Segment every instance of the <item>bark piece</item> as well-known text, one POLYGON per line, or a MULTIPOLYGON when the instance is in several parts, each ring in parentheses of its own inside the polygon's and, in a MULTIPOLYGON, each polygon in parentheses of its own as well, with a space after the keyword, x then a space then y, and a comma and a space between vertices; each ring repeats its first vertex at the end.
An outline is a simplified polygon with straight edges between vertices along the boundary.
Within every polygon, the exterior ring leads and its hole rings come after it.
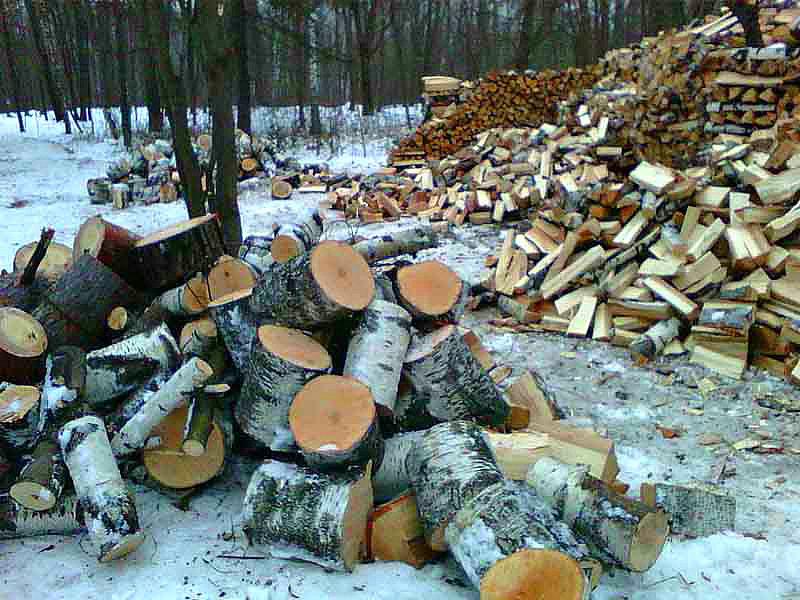
POLYGON ((467 285, 448 267, 439 261, 431 260, 403 267, 397 272, 396 292, 399 303, 407 309, 417 323, 435 322, 440 323, 456 323, 464 313, 469 290, 467 285))
POLYGON ((419 441, 424 433, 420 430, 396 435, 384 441, 384 451, 382 463, 374 472, 372 478, 373 494, 375 501, 381 503, 389 501, 411 488, 411 475, 408 469, 408 455, 419 441))
POLYGON ((481 428, 473 423, 465 421, 455 421, 437 425, 424 432, 408 456, 407 466, 417 498, 420 515, 429 545, 435 550, 446 550, 445 529, 466 502, 489 486, 502 481, 503 477, 481 428))
POLYGON ((267 460, 254 473, 246 491, 241 519, 242 529, 250 544, 264 547, 274 556, 280 558, 300 558, 331 569, 351 571, 359 559, 361 548, 365 540, 367 519, 373 503, 370 482, 370 468, 358 475, 332 475, 317 473, 306 468, 267 460))
POLYGON ((641 487, 641 500, 648 505, 662 508, 666 511, 672 533, 693 538, 709 536, 719 532, 735 530, 736 501, 734 496, 728 494, 720 488, 712 485, 676 485, 664 483, 643 483, 641 487))
POLYGON ((59 443, 79 500, 82 505, 87 528, 99 560, 104 562, 124 556, 136 549, 144 541, 144 534, 140 529, 134 500, 122 479, 108 440, 104 424, 98 417, 89 416, 69 421, 59 432, 59 443))
POLYGON ((368 306, 374 296, 374 281, 367 262, 350 246, 341 242, 325 241, 313 248, 311 252, 300 255, 284 263, 277 263, 261 276, 254 287, 250 302, 251 309, 257 314, 271 314, 282 324, 303 329, 312 329, 352 315, 368 306))
POLYGON ((282 225, 277 231, 271 245, 271 253, 274 260, 280 263, 284 262, 300 254, 308 252, 319 242, 323 229, 322 218, 317 210, 302 220, 294 223, 282 225))
POLYGON ((386 561, 404 562, 418 569, 439 556, 427 544, 419 517, 415 493, 409 491, 387 503, 375 508, 369 516, 367 535, 368 558, 386 561))
POLYGON ((205 311, 209 303, 211 297, 208 284, 205 277, 198 275, 186 282, 161 294, 155 301, 171 315, 185 318, 198 315, 205 311))
POLYGON ((331 358, 325 348, 301 331, 272 325, 263 325, 258 330, 257 336, 253 340, 249 366, 245 373, 241 394, 234 411, 235 417, 244 432, 274 450, 287 450, 293 447, 294 439, 289 426, 289 414, 292 401, 304 385, 313 378, 329 372, 331 368, 331 358))
POLYGON ((207 287, 210 300, 215 300, 234 292, 251 289, 256 282, 256 272, 245 260, 224 255, 211 270, 207 278, 207 287))
POLYGON ((0 496, 0 539, 10 539, 49 535, 67 535, 77 533, 84 529, 84 510, 75 495, 62 497, 54 507, 46 511, 33 510, 23 507, 9 496, 0 496))
MULTIPOLYGON (((72 262, 72 250, 66 245, 51 241, 47 247, 45 254, 36 271, 37 275, 51 281, 56 279, 63 274, 72 262)), ((31 242, 18 248, 14 256, 13 265, 13 271, 22 273, 28 264, 39 242, 31 242)))
POLYGON ((363 312, 360 323, 353 333, 348 349, 343 374, 358 380, 367 385, 378 408, 382 413, 390 416, 393 412, 404 360, 410 341, 411 315, 403 308, 393 303, 375 299, 363 312))
POLYGON ((334 375, 322 375, 306 383, 296 394, 289 410, 289 423, 292 434, 306 461, 314 469, 325 471, 339 469, 353 465, 363 466, 369 462, 379 469, 383 456, 384 447, 378 422, 377 412, 369 388, 363 383, 352 378, 334 375))
POLYGON ((17 385, 6 382, 0 382, 0 447, 13 457, 30 452, 38 436, 40 390, 33 386, 17 385))
POLYGON ((55 232, 53 229, 47 229, 43 228, 40 238, 28 261, 24 268, 19 280, 20 285, 26 286, 32 284, 35 280, 38 269, 46 254, 55 232))
POLYGON ((526 481, 540 497, 554 509, 557 518, 565 522, 577 535, 599 553, 598 558, 630 570, 641 572, 649 569, 660 555, 669 532, 666 515, 662 511, 616 493, 606 484, 588 474, 588 468, 583 465, 569 465, 545 456, 537 461, 527 474, 526 481))
POLYGON ((129 283, 135 285, 138 281, 138 273, 134 251, 135 245, 142 237, 124 228, 106 221, 98 216, 88 218, 81 226, 73 240, 72 257, 74 263, 83 255, 87 254, 95 258, 129 283))
POLYGON ((0 380, 23 385, 35 384, 41 381, 44 375, 45 363, 45 352, 48 345, 48 337, 42 325, 32 316, 26 312, 12 307, 0 307, 0 380))
POLYGON ((416 227, 416 228, 404 230, 381 236, 364 240, 353 245, 354 249, 362 255, 370 265, 382 260, 408 254, 413 255, 422 250, 434 247, 438 244, 437 235, 431 227, 416 227))
POLYGON ((250 359, 251 347, 260 323, 265 320, 252 313, 250 302, 252 295, 252 289, 245 289, 225 295, 209 303, 209 312, 238 372, 243 374, 248 371, 250 359))
POLYGON ((66 469, 58 445, 50 440, 42 440, 36 447, 29 462, 25 465, 15 483, 11 486, 9 493, 18 503, 28 509, 39 511, 46 511, 52 509, 60 499, 66 479, 66 469))

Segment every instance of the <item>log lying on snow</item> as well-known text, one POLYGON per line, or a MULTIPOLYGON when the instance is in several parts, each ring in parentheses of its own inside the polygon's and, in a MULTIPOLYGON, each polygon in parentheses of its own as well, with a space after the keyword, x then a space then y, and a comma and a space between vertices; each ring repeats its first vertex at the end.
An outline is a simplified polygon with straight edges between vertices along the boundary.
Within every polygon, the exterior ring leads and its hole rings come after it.
POLYGON ((66 468, 62 458, 60 449, 56 443, 51 440, 44 440, 38 443, 29 461, 23 468, 15 483, 11 486, 9 493, 19 504, 28 509, 39 511, 46 511, 52 509, 60 499, 66 480, 66 468))
POLYGON ((438 244, 437 236, 433 229, 429 226, 404 230, 381 236, 364 240, 353 245, 354 249, 362 255, 368 263, 372 264, 384 259, 397 257, 406 254, 415 254, 424 249, 434 247, 438 244))
POLYGON ((135 258, 135 245, 142 237, 122 227, 106 221, 98 216, 88 218, 81 226, 73 240, 72 257, 75 263, 82 255, 87 254, 95 258, 128 282, 135 285, 137 281, 138 272, 135 258))
POLYGON ((514 481, 502 481, 487 487, 473 497, 467 499, 446 527, 444 537, 451 553, 474 586, 479 589, 481 600, 529 599, 588 600, 591 589, 588 580, 578 561, 586 557, 586 548, 578 542, 565 524, 556 520, 550 507, 525 485, 514 481))
POLYGON ((205 279, 202 275, 198 275, 186 282, 161 294, 155 301, 171 315, 185 318, 198 315, 205 311, 210 300, 209 288, 205 279))
POLYGON ((38 435, 40 390, 36 387, 11 384, 4 382, 0 382, 0 448, 6 451, 9 456, 18 456, 31 450, 38 435))
POLYGON ((372 478, 373 494, 376 502, 387 502, 411 488, 411 476, 409 472, 407 458, 412 449, 418 444, 424 432, 420 431, 406 432, 384 440, 384 452, 383 459, 379 467, 375 470, 372 478))
POLYGON ((31 510, 20 505, 9 496, 0 495, 0 539, 10 539, 49 535, 67 535, 77 533, 84 529, 84 509, 76 496, 64 496, 52 509, 45 511, 31 510))
POLYGON ((413 340, 409 347, 403 368, 421 402, 427 402, 427 406, 414 405, 407 410, 425 409, 437 421, 448 421, 467 418, 472 418, 493 426, 499 426, 505 422, 510 408, 491 379, 472 353, 456 327, 452 325, 447 325, 427 335, 413 340))
POLYGON ((287 450, 293 447, 294 441, 289 425, 289 414, 291 403, 295 396, 310 379, 329 372, 331 368, 331 359, 325 348, 301 331, 272 325, 262 325, 253 341, 249 367, 246 371, 240 396, 235 408, 235 418, 245 433, 274 450, 287 450))
POLYGON ((677 485, 662 483, 643 483, 641 487, 641 499, 647 505, 662 508, 666 511, 672 533, 689 537, 706 537, 722 531, 733 531, 735 527, 736 501, 734 497, 718 487, 710 485, 677 485))
POLYGON ((355 465, 363 466, 370 461, 375 468, 379 468, 383 457, 384 447, 378 421, 377 411, 368 386, 352 378, 334 375, 322 375, 305 384, 292 401, 289 413, 289 423, 292 434, 301 452, 309 465, 320 471, 336 470, 355 465))
POLYGON ((239 291, 251 289, 255 283, 257 274, 254 268, 244 260, 225 255, 220 258, 208 274, 207 281, 207 290, 211 300, 216 300, 226 295, 239 291))
POLYGON ((100 561, 104 562, 124 556, 136 549, 144 541, 144 534, 140 529, 134 500, 122 479, 110 446, 103 421, 96 417, 88 416, 71 421, 64 426, 59 434, 59 443, 79 500, 83 508, 86 525, 100 561))
POLYGON ((273 259, 277 262, 284 262, 296 256, 310 251, 319 241, 323 231, 323 221, 318 211, 315 211, 301 221, 294 223, 282 225, 277 231, 271 245, 271 252, 273 259))
POLYGON ((325 241, 313 248, 310 253, 300 255, 284 263, 277 263, 260 277, 253 290, 249 305, 256 314, 272 314, 279 323, 302 329, 312 329, 349 316, 365 308, 372 300, 374 293, 374 281, 368 265, 361 255, 346 244, 334 241, 325 241))
MULTIPOLYGON (((45 254, 36 271, 37 276, 50 280, 55 280, 63 274, 72 262, 72 250, 66 245, 51 241, 47 247, 45 254)), ((16 251, 13 262, 13 269, 15 272, 22 273, 31 259, 39 242, 31 242, 22 246, 16 251)))
POLYGON ((208 307, 209 312, 237 370, 241 373, 246 373, 250 360, 251 347, 260 323, 266 320, 254 314, 250 308, 252 289, 244 289, 220 297, 209 303, 208 307))
POLYGON ((275 461, 266 461, 255 471, 246 491, 241 519, 242 529, 250 544, 262 546, 274 557, 306 560, 330 569, 351 571, 359 560, 360 552, 365 540, 367 519, 373 503, 370 482, 370 467, 356 475, 332 475, 317 473, 309 469, 275 461))
POLYGON ((407 457, 407 467, 412 479, 412 485, 417 497, 421 520, 425 529, 427 542, 435 550, 446 550, 447 546, 444 537, 445 528, 466 502, 489 486, 503 480, 503 476, 495 461, 481 428, 473 423, 462 421, 456 421, 437 425, 424 432, 407 457))
POLYGON ((548 457, 543 457, 534 464, 528 473, 526 481, 545 502, 555 510, 556 517, 562 520, 584 541, 588 544, 603 562, 614 564, 633 571, 645 571, 651 567, 660 555, 669 532, 666 514, 662 511, 616 493, 606 484, 588 474, 588 468, 583 465, 569 465, 548 457))
POLYGON ((402 267, 397 273, 395 289, 399 303, 409 311, 418 327, 422 325, 430 327, 431 323, 457 323, 465 311, 470 287, 451 269, 439 261, 431 260, 402 267))
POLYGON ((0 307, 0 380, 23 385, 28 385, 40 382, 44 376, 45 366, 45 352, 48 345, 48 338, 42 325, 28 313, 13 307, 0 307))
POLYGON ((375 299, 363 312, 360 323, 353 333, 348 349, 343 374, 358 380, 367 385, 379 410, 389 416, 393 413, 404 360, 410 341, 411 316, 405 309, 393 303, 375 299))

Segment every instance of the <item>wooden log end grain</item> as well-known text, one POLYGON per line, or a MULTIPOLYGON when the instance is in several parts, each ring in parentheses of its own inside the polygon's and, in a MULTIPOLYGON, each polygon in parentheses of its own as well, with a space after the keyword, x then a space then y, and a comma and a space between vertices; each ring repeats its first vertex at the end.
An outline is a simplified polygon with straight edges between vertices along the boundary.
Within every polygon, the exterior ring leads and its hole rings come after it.
POLYGON ((26 312, 12 307, 0 307, 0 380, 23 385, 30 385, 40 382, 43 378, 45 370, 45 354, 48 344, 48 338, 43 327, 36 319, 26 312))
MULTIPOLYGON (((41 276, 49 280, 57 279, 60 275, 64 273, 72 262, 72 250, 66 245, 51 241, 44 256, 37 270, 37 275, 41 276)), ((22 246, 16 251, 13 262, 13 268, 15 272, 22 273, 29 262, 37 246, 38 242, 31 242, 22 246)))
POLYGON ((587 588, 583 573, 578 562, 564 553, 550 549, 540 549, 524 548, 499 561, 488 570, 480 581, 480 600, 504 600, 510 598, 525 600, 551 599, 556 600, 583 600, 586 596, 587 588))
POLYGON ((224 255, 210 271, 207 280, 207 292, 211 300, 216 300, 231 293, 252 288, 256 281, 255 270, 245 260, 224 255))
POLYGON ((11 457, 18 457, 27 453, 31 450, 38 434, 39 408, 40 390, 34 386, 10 384, 6 382, 0 382, 0 448, 11 457))
POLYGON ((463 282, 454 271, 439 261, 432 260, 418 263, 401 268, 397 274, 396 291, 401 304, 418 320, 434 320, 444 322, 456 322, 464 312, 464 306, 458 307, 462 296, 463 282))
POLYGON ((291 184, 284 180, 279 178, 273 178, 271 185, 271 194, 273 198, 283 200, 291 197, 293 190, 291 184))
POLYGON ((44 440, 37 445, 30 460, 23 468, 16 482, 11 486, 9 493, 19 504, 29 509, 39 511, 47 511, 54 507, 59 499, 66 480, 66 469, 59 449, 56 443, 50 440, 44 440))
POLYGON ((141 237, 127 229, 104 220, 98 216, 88 218, 81 226, 73 240, 72 260, 76 261, 85 253, 97 259, 132 285, 136 283, 136 266, 134 258, 134 247, 141 237))
POLYGON ((374 280, 368 265, 361 255, 354 250, 350 245, 334 241, 326 241, 316 246, 311 253, 310 270, 321 291, 330 300, 352 311, 360 311, 367 307, 373 298, 374 294, 374 280))

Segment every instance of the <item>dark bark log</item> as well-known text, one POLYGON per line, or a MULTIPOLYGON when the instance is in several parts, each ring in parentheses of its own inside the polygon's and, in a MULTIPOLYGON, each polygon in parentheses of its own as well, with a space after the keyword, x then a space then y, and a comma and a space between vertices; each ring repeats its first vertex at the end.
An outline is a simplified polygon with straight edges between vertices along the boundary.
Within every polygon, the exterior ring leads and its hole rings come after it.
POLYGON ((13 50, 11 26, 9 22, 9 16, 5 11, 1 11, 0 18, 0 33, 2 34, 6 57, 8 65, 10 82, 12 90, 14 105, 17 115, 19 129, 21 133, 25 132, 24 122, 22 114, 20 78, 18 74, 14 51, 13 50))
POLYGON ((73 243, 73 261, 77 261, 83 254, 88 254, 101 262, 126 281, 133 285, 137 283, 138 271, 136 267, 135 245, 142 237, 122 227, 111 223, 99 217, 90 217, 80 226, 73 243))
POLYGON ((46 254, 55 232, 53 229, 43 229, 40 239, 29 260, 25 266, 22 274, 20 278, 20 285, 26 286, 32 284, 36 276, 37 271, 46 254))
POLYGON ((38 511, 46 511, 51 509, 58 503, 66 481, 66 469, 57 444, 50 440, 42 440, 36 447, 29 462, 25 465, 16 481, 9 491, 10 495, 25 508, 38 511))
POLYGON ((121 0, 115 0, 114 5, 117 44, 116 51, 116 58, 119 71, 119 87, 120 108, 124 143, 126 148, 130 148, 132 144, 131 117, 131 111, 128 88, 128 82, 129 78, 128 69, 129 39, 129 34, 127 26, 128 16, 123 14, 124 6, 121 0))
POLYGON ((249 13, 246 0, 236 0, 235 5, 236 13, 235 17, 238 67, 238 94, 237 117, 237 128, 251 135, 251 84, 252 80, 249 68, 249 53, 248 26, 252 17, 249 13))
POLYGON ((28 313, 12 307, 0 307, 0 381, 4 381, 24 385, 31 385, 41 382, 44 375, 45 355, 49 339, 40 323, 28 313))
POLYGON ((30 17, 31 34, 42 71, 43 82, 51 103, 57 121, 63 121, 65 118, 64 100, 56 82, 53 71, 49 53, 47 48, 42 29, 42 19, 45 17, 39 11, 36 0, 25 0, 25 5, 30 17))

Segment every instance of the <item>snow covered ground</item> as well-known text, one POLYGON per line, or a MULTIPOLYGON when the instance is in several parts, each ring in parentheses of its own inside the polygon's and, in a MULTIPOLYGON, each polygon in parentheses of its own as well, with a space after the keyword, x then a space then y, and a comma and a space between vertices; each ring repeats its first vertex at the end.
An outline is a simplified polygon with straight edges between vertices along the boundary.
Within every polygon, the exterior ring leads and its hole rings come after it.
MULTIPOLYGON (((744 384, 735 384, 683 362, 670 367, 676 378, 668 384, 659 372, 634 365, 623 350, 603 344, 571 340, 558 336, 523 336, 495 332, 485 324, 486 311, 466 317, 499 362, 508 362, 516 374, 531 365, 550 378, 560 400, 576 421, 603 427, 616 442, 622 479, 636 486, 643 480, 702 481, 711 463, 728 447, 706 448, 696 444, 700 432, 718 432, 728 441, 739 439, 755 428, 784 440, 788 451, 781 455, 737 454, 730 459, 738 473, 725 484, 738 499, 737 531, 691 541, 670 540, 656 565, 645 574, 607 573, 592 596, 597 600, 731 599, 800 600, 800 457, 789 449, 799 450, 797 415, 766 414, 752 400, 758 385, 796 395, 797 390, 763 374, 749 374, 744 384), (677 426, 686 432, 676 441, 653 436, 653 423, 677 426), (705 377, 719 383, 718 389, 703 397, 691 383, 705 377), (599 386, 599 375, 611 375, 599 386)), ((465 585, 457 567, 447 559, 418 571, 399 563, 360 564, 352 574, 332 574, 312 565, 271 559, 241 546, 241 539, 230 538, 253 463, 238 459, 226 475, 192 500, 186 513, 158 493, 136 485, 138 512, 148 538, 144 545, 126 559, 100 565, 84 550, 85 536, 54 536, 0 542, 0 598, 135 600, 224 599, 299 599, 476 600, 479 594, 465 585)), ((115 143, 67 137, 54 122, 28 118, 28 134, 18 134, 15 118, 0 116, 0 268, 10 269, 16 248, 39 237, 41 227, 54 227, 57 241, 71 246, 76 230, 87 217, 97 214, 142 234, 186 218, 183 204, 136 206, 120 211, 88 204, 85 180, 104 174, 106 165, 121 151, 115 143)), ((424 254, 445 261, 463 277, 475 277, 487 252, 495 250, 499 236, 490 226, 456 230, 445 245, 424 254)), ((240 202, 245 236, 314 207, 321 197, 309 195, 278 203, 259 191, 244 194, 240 202)), ((384 163, 387 138, 351 136, 354 140, 333 157, 299 149, 293 153, 301 161, 329 163, 333 169, 367 172, 384 163)), ((368 236, 406 223, 360 227, 359 234, 368 236)), ((332 237, 347 237, 345 225, 331 227, 332 237)), ((404 120, 401 110, 390 121, 404 120)))

